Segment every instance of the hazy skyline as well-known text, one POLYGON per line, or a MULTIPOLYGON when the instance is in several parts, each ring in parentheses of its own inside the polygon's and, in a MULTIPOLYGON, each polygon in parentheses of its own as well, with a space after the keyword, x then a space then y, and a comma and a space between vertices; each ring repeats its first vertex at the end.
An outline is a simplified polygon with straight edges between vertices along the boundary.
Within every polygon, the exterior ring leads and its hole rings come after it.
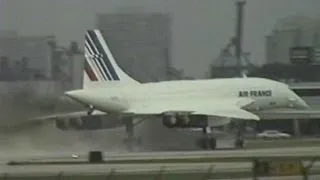
MULTIPOLYGON (((10 30, 17 30, 19 34, 26 35, 48 35, 53 34, 58 37, 59 43, 66 44, 71 40, 75 40, 82 44, 85 29, 95 28, 95 14, 101 12, 114 12, 125 11, 128 9, 134 9, 134 11, 163 12, 170 12, 173 16, 173 22, 172 26, 173 34, 173 52, 172 57, 173 65, 180 69, 184 69, 187 74, 191 76, 200 77, 208 70, 208 66, 217 56, 220 50, 229 40, 234 35, 235 17, 236 13, 235 0, 89 0, 2 0, 0 9, 1 25, 1 29, 10 30)), ((248 0, 245 7, 244 32, 244 51, 248 51, 252 53, 252 59, 254 63, 259 64, 264 63, 265 59, 264 48, 265 41, 264 37, 270 33, 278 19, 289 16, 319 16, 318 9, 320 6, 320 1, 316 0, 248 0)))

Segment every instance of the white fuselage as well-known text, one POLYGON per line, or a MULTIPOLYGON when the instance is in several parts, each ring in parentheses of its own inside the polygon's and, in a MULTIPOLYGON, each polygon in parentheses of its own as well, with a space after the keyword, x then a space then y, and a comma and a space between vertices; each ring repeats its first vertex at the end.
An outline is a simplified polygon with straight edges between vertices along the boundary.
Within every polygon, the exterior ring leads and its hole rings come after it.
POLYGON ((106 84, 93 89, 85 89, 66 92, 68 96, 80 102, 93 105, 96 109, 107 112, 120 112, 131 108, 138 104, 145 102, 146 106, 155 102, 163 101, 163 105, 173 102, 190 103, 207 102, 210 106, 210 102, 215 102, 221 100, 236 98, 250 98, 254 100, 254 103, 245 108, 248 110, 260 110, 278 108, 290 108, 301 109, 308 108, 308 105, 292 91, 289 88, 286 84, 267 79, 259 78, 225 78, 223 79, 197 80, 165 81, 161 82, 140 84, 125 84, 125 83, 113 86, 106 84))

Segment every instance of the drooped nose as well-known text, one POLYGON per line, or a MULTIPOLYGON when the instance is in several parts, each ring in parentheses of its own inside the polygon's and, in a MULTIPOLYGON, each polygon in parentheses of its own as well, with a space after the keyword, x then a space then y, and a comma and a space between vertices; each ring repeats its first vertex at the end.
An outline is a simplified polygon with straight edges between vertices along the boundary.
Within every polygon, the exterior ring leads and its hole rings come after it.
POLYGON ((85 102, 87 98, 87 93, 83 90, 71 90, 73 91, 68 91, 64 93, 64 94, 72 99, 73 99, 80 102, 85 102))
POLYGON ((293 108, 300 109, 310 109, 310 106, 300 97, 294 92, 291 90, 290 89, 291 94, 290 92, 289 102, 292 104, 293 108))

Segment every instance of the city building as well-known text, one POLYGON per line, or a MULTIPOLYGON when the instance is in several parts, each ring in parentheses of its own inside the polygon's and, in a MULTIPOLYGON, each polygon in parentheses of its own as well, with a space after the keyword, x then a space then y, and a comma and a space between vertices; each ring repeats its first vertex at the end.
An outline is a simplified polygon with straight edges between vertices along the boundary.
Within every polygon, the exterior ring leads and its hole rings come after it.
POLYGON ((171 60, 171 18, 170 14, 154 13, 142 13, 134 12, 132 13, 109 13, 97 14, 96 25, 98 29, 100 29, 110 48, 115 58, 119 64, 129 75, 142 82, 147 82, 165 80, 169 79, 168 74, 170 74, 171 60))
POLYGON ((68 90, 82 87, 82 67, 84 58, 83 53, 78 47, 77 43, 71 42, 69 47, 60 47, 56 41, 55 36, 21 36, 11 31, 0 31, 0 95, 4 95, 15 94, 25 92, 31 92, 40 96, 61 95, 66 90, 68 90))
POLYGON ((51 52, 52 54, 52 49, 47 41, 54 39, 56 37, 50 36, 14 36, 0 36, 0 64, 1 68, 0 75, 0 79, 3 81, 23 80, 50 79, 52 78, 52 59, 51 52))
MULTIPOLYGON (((291 48, 299 48, 299 51, 296 51, 299 56, 303 56, 308 49, 315 53, 319 51, 320 43, 320 19, 307 17, 294 16, 281 19, 277 22, 271 34, 266 36, 265 46, 266 50, 266 63, 269 64, 273 63, 286 64, 292 64, 292 58, 290 52, 291 48)), ((319 55, 311 53, 310 61, 314 63, 319 63, 320 61, 319 55)))
MULTIPOLYGON (((320 101, 320 88, 319 84, 320 80, 320 57, 319 49, 320 45, 320 19, 307 17, 295 16, 291 16, 279 20, 270 34, 266 36, 265 42, 266 62, 262 67, 250 72, 249 76, 258 77, 263 77, 285 82, 314 109, 319 109, 320 101)), ((276 129, 291 133, 295 132, 294 128, 298 123, 300 127, 299 133, 303 135, 312 135, 319 134, 320 124, 318 119, 310 119, 306 118, 298 121, 289 119, 288 120, 268 121, 260 121, 258 124, 258 130, 269 129, 276 129)))

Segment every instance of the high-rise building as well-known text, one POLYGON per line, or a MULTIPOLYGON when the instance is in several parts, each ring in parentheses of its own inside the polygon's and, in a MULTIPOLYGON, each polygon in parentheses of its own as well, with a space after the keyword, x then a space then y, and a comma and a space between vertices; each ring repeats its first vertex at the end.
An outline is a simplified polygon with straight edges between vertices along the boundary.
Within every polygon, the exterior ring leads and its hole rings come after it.
POLYGON ((168 79, 168 72, 170 68, 171 56, 171 18, 170 14, 154 13, 112 13, 98 14, 96 24, 97 28, 100 29, 110 48, 115 58, 121 67, 130 75, 142 82, 148 82, 168 79))

